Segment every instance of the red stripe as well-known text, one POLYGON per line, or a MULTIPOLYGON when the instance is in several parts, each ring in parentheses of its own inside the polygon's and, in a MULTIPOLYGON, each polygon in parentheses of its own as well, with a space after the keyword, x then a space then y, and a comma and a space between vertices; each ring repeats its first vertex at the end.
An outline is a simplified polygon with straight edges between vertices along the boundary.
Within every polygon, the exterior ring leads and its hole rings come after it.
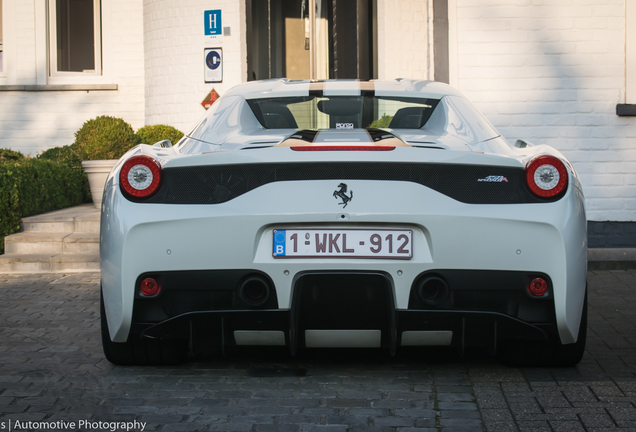
POLYGON ((295 151, 391 151, 395 149, 395 146, 356 146, 340 145, 318 146, 313 146, 295 146, 289 147, 295 151))

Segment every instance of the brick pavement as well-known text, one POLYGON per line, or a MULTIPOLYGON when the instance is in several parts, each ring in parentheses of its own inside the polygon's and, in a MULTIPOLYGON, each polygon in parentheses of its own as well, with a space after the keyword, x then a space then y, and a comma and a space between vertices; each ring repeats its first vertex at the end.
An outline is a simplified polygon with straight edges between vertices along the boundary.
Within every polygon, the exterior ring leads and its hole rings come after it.
MULTIPOLYGON (((99 334, 99 274, 78 274, 0 275, 0 427, 33 421, 146 422, 145 431, 464 431, 585 431, 636 430, 636 311, 636 270, 589 272, 589 317, 588 350, 582 362, 575 368, 544 369, 503 367, 485 353, 472 352, 462 359, 447 351, 431 350, 402 353, 393 359, 383 352, 341 352, 338 360, 325 351, 292 359, 283 353, 241 352, 228 359, 201 359, 176 367, 115 367, 103 359, 99 334)), ((76 426, 74 430, 100 430, 76 426)))

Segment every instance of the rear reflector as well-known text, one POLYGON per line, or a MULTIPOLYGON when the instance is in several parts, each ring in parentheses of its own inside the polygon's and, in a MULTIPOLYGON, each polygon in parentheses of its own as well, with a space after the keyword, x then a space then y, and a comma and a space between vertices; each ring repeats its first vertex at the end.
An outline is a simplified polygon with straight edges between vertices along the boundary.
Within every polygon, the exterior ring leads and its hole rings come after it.
POLYGON ((547 281, 542 278, 533 278, 527 286, 527 290, 530 295, 536 297, 541 297, 545 296, 548 290, 548 285, 547 281))
POLYGON ((140 285, 141 295, 149 297, 158 295, 161 289, 160 285, 156 279, 150 277, 143 279, 140 285))
POLYGON ((395 146, 353 146, 349 145, 345 146, 335 145, 330 145, 328 146, 295 146, 289 147, 295 151, 390 151, 395 149, 395 146))

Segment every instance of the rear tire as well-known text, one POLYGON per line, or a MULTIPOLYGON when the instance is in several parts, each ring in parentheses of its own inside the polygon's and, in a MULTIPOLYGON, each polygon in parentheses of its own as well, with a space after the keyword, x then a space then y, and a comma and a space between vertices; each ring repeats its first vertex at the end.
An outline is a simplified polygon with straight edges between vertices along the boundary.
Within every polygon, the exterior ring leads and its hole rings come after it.
POLYGON ((572 344, 562 344, 558 335, 547 341, 506 341, 501 348, 499 354, 500 361, 507 365, 517 367, 570 367, 579 363, 583 357, 585 349, 587 332, 587 316, 588 312, 587 297, 587 291, 586 291, 577 341, 572 344))
POLYGON ((178 339, 160 340, 144 339, 130 334, 127 341, 123 343, 115 342, 111 341, 109 333, 103 298, 103 294, 100 289, 100 310, 101 334, 103 351, 107 360, 112 363, 118 365, 173 365, 182 363, 186 360, 188 344, 187 339, 178 339))

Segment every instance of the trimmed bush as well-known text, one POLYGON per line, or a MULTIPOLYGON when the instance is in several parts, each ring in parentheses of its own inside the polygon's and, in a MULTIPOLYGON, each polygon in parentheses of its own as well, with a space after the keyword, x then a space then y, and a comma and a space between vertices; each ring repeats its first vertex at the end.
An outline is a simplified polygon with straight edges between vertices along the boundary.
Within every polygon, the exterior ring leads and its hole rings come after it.
POLYGON ((20 227, 20 218, 76 205, 86 201, 88 190, 86 178, 83 172, 65 163, 60 163, 40 158, 24 158, 19 160, 0 162, 0 253, 4 253, 4 237, 18 231, 20 227))
POLYGON ((385 113, 380 118, 373 121, 368 127, 369 128, 388 128, 392 119, 393 119, 393 116, 390 116, 385 113))
POLYGON ((79 159, 83 161, 92 160, 99 160, 118 159, 130 149, 139 143, 139 138, 134 132, 133 128, 126 122, 122 119, 108 116, 98 116, 100 117, 86 121, 80 129, 75 133, 75 143, 71 146, 73 151, 79 159))
POLYGON ((74 151, 72 146, 65 146, 61 147, 56 147, 48 149, 38 156, 39 159, 49 160, 54 161, 60 163, 64 163, 68 165, 81 168, 81 161, 74 151))
POLYGON ((73 150, 73 146, 65 146, 61 147, 57 147, 51 148, 40 154, 37 158, 41 160, 46 160, 63 164, 75 171, 80 175, 82 180, 81 184, 82 202, 91 202, 90 185, 89 187, 88 179, 81 165, 81 161, 77 156, 73 150))
POLYGON ((47 150, 38 156, 38 159, 51 161, 66 165, 77 173, 81 179, 81 184, 82 202, 91 202, 90 186, 89 185, 88 179, 81 165, 81 161, 73 150, 73 146, 64 146, 62 147, 55 147, 47 150))
POLYGON ((171 126, 158 124, 160 125, 150 125, 140 128, 137 132, 141 143, 149 144, 151 145, 162 140, 169 139, 174 146, 184 135, 181 131, 171 126))
POLYGON ((24 155, 20 152, 8 149, 0 149, 0 163, 8 161, 14 161, 24 159, 24 155))

